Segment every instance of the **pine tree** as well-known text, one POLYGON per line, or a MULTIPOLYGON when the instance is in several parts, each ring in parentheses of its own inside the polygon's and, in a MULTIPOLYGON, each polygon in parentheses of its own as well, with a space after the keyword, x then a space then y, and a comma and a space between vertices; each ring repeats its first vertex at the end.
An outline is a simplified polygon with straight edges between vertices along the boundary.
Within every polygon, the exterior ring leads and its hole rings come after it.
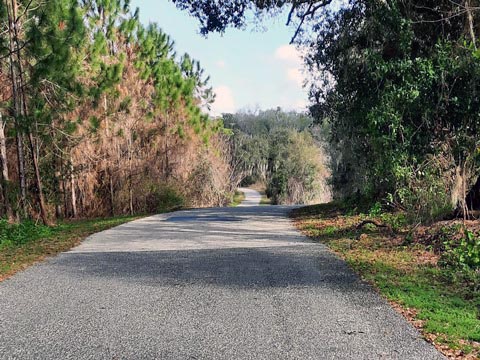
MULTIPOLYGON (((73 217, 153 211, 158 207, 156 198, 163 187, 174 186, 186 193, 188 174, 197 166, 198 148, 205 154, 207 139, 219 129, 202 112, 202 107, 211 100, 212 94, 200 64, 186 55, 178 59, 171 39, 155 24, 144 26, 140 24, 138 10, 131 12, 129 1, 117 0, 63 0, 52 2, 21 0, 1 0, 0 19, 10 35, 1 39, 0 56, 7 60, 0 69, 0 76, 8 85, 2 95, 6 100, 0 106, 7 144, 6 151, 0 151, 2 174, 2 199, 12 199, 12 188, 5 179, 19 180, 18 208, 21 218, 40 215, 45 223, 49 223, 48 214, 73 217), (17 164, 13 176, 7 170, 15 160, 17 164), (13 14, 13 8, 21 15, 20 19, 13 14), (8 138, 16 135, 16 144, 8 138), (30 199, 34 199, 34 206, 30 206, 30 199)), ((8 202, 3 212, 8 214, 8 202)))

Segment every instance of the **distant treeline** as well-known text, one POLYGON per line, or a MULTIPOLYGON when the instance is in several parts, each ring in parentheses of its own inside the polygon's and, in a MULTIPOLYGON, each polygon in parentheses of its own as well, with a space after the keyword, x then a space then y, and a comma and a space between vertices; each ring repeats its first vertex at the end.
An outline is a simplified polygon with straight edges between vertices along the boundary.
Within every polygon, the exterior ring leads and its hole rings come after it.
POLYGON ((328 172, 326 167, 328 163, 321 144, 315 140, 310 129, 313 119, 307 115, 294 112, 285 112, 280 109, 252 113, 224 114, 224 125, 233 131, 233 136, 230 141, 232 158, 231 165, 236 179, 246 185, 260 182, 266 186, 267 194, 275 204, 305 204, 323 201, 327 201, 330 197, 330 192, 327 183, 328 172))

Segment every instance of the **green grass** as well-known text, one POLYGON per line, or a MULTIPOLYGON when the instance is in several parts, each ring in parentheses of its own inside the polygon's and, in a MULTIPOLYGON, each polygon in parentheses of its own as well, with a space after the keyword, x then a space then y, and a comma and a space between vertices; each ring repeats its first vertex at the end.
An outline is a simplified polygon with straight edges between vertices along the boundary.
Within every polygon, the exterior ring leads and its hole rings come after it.
POLYGON ((261 200, 260 201, 260 205, 271 205, 271 199, 269 199, 266 195, 264 191, 260 191, 260 192, 262 196, 261 200))
MULTIPOLYGON (((440 350, 447 354, 461 354, 480 355, 480 295, 464 284, 448 280, 448 270, 437 265, 438 256, 428 248, 417 243, 407 246, 403 240, 405 235, 391 226, 395 230, 372 227, 355 228, 366 215, 345 215, 348 211, 337 204, 326 204, 299 209, 292 214, 299 229, 312 238, 326 244, 335 252, 347 261, 350 266, 366 280, 374 285, 385 298, 403 308, 403 313, 413 313, 409 320, 421 328, 425 338, 435 342, 440 350)), ((378 217, 383 223, 402 224, 403 218, 396 219, 394 214, 386 216, 382 215, 378 217)))
POLYGON ((20 224, 7 224, 6 221, 0 220, 0 281, 29 266, 49 256, 55 255, 61 252, 66 251, 78 244, 86 237, 94 233, 102 231, 139 218, 140 217, 124 217, 59 222, 56 226, 49 227, 29 221, 24 222, 20 224))
MULTIPOLYGON (((368 281, 374 283, 385 297, 406 307, 418 310, 417 319, 424 321, 423 330, 431 334, 442 334, 440 341, 447 343, 454 349, 462 348, 460 340, 480 342, 480 323, 477 312, 478 300, 467 300, 462 290, 446 283, 442 278, 442 272, 438 268, 418 267, 412 271, 398 270, 391 262, 382 260, 382 257, 374 261, 367 255, 362 256, 352 253, 346 253, 347 262, 368 281)), ((398 256, 407 255, 400 252, 398 256)))
POLYGON ((271 200, 271 199, 267 197, 266 192, 266 184, 262 182, 258 182, 248 187, 259 192, 261 195, 260 205, 264 206, 268 205, 272 205, 271 200))
POLYGON ((245 195, 244 193, 239 191, 235 191, 232 202, 231 202, 229 206, 234 207, 235 207, 241 204, 245 199, 245 195))

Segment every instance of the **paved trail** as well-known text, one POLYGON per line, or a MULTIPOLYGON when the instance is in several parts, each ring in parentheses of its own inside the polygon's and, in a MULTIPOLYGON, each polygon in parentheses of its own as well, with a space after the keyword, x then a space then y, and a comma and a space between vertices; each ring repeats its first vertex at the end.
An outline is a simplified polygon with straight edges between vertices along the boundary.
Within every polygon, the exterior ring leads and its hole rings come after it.
POLYGON ((286 217, 287 207, 246 207, 184 211, 145 218, 92 236, 77 248, 31 268, 0 284, 0 359, 303 359, 442 359, 440 355, 428 344, 368 286, 360 281, 348 268, 321 245, 312 243, 295 231, 286 217))
POLYGON ((256 206, 260 205, 261 199, 262 198, 261 194, 257 191, 252 189, 246 188, 239 188, 238 190, 244 193, 245 197, 244 201, 238 206, 244 207, 249 206, 256 206))

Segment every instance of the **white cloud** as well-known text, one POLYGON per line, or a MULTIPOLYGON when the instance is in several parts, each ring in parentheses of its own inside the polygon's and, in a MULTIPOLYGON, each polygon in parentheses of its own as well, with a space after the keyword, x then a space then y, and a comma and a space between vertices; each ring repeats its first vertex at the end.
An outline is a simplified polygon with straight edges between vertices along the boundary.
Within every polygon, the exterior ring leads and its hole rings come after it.
POLYGON ((287 79, 293 82, 299 86, 303 86, 304 81, 305 79, 300 69, 296 68, 288 68, 287 71, 287 79))
POLYGON ((294 110, 300 111, 304 111, 308 108, 309 104, 309 103, 307 100, 303 99, 298 99, 300 100, 295 101, 293 105, 294 106, 294 110))
POLYGON ((217 60, 219 61, 215 61, 217 62, 215 63, 218 68, 224 69, 226 66, 226 62, 223 60, 217 60))
POLYGON ((294 84, 299 87, 303 86, 305 79, 305 77, 302 71, 303 63, 303 59, 302 52, 293 45, 283 45, 276 49, 274 55, 274 59, 278 61, 281 67, 284 69, 286 78, 288 81, 294 84))
POLYGON ((276 49, 275 53, 274 55, 275 59, 279 60, 287 64, 292 65, 296 65, 300 66, 302 63, 302 54, 295 46, 286 44, 288 45, 283 45, 276 49))
POLYGON ((231 113, 235 111, 235 103, 232 91, 228 86, 222 85, 212 89, 216 95, 215 101, 212 106, 211 110, 211 114, 217 116, 223 113, 231 113))

